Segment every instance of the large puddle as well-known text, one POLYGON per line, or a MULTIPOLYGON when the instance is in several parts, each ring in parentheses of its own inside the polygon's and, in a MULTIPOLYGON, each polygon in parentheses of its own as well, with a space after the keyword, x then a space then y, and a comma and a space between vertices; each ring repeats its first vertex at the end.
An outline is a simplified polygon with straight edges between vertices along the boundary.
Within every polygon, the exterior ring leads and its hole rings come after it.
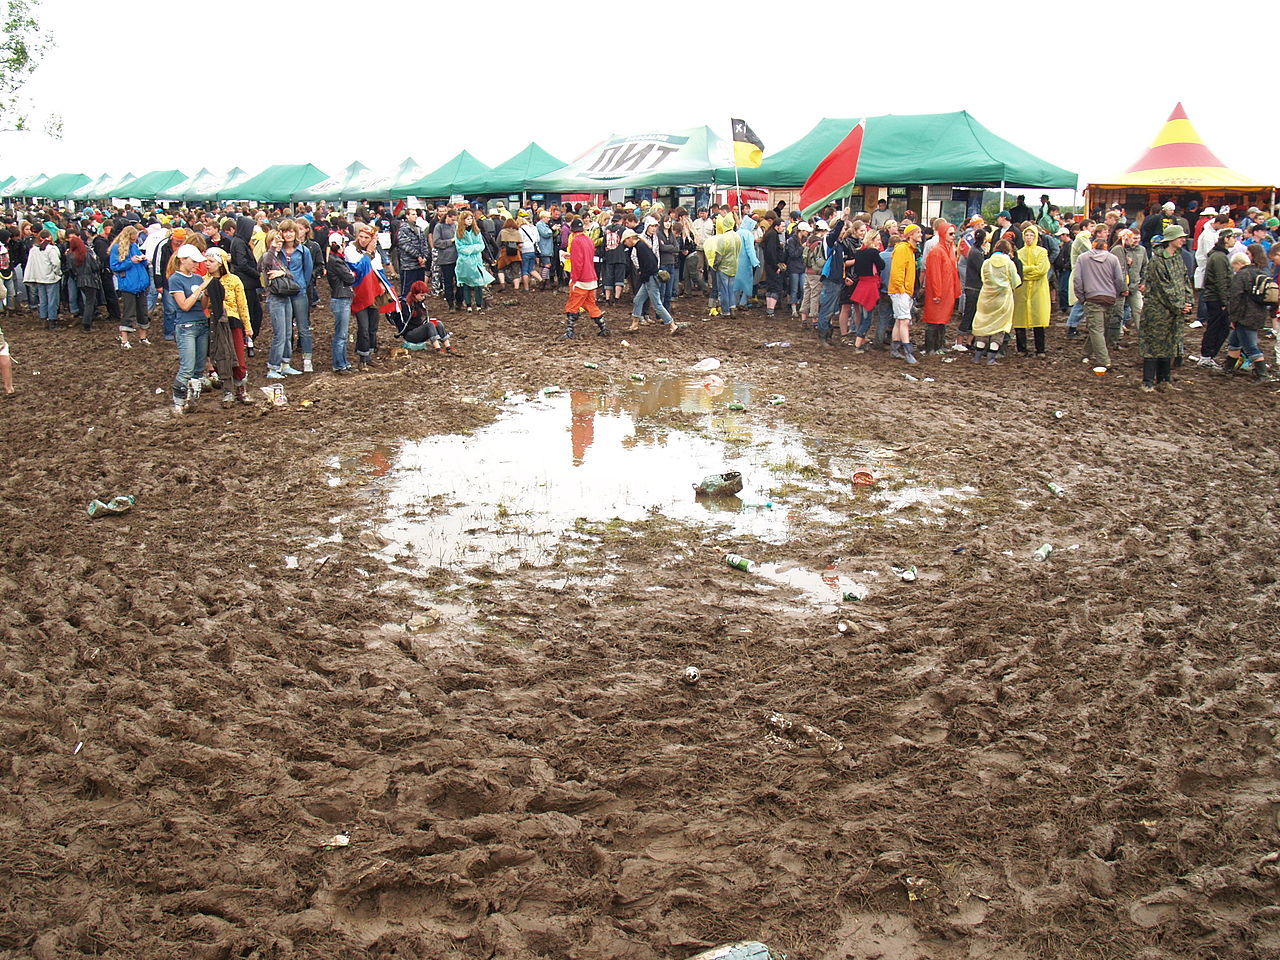
MULTIPOLYGON (((405 442, 397 453, 380 447, 370 462, 334 459, 332 484, 355 473, 382 478, 388 497, 388 519, 377 531, 390 542, 383 556, 413 555, 421 566, 459 570, 572 564, 592 555, 592 548, 628 531, 628 525, 659 516, 732 537, 749 536, 780 545, 792 537, 801 523, 839 524, 852 515, 908 513, 924 523, 947 510, 960 491, 912 485, 890 496, 885 489, 855 493, 850 483, 853 463, 817 462, 797 436, 763 423, 751 411, 765 402, 748 386, 708 377, 667 377, 621 385, 606 392, 547 389, 533 395, 508 397, 493 423, 470 434, 440 436, 405 442), (735 498, 695 498, 693 487, 702 477, 728 471, 742 473, 743 489, 735 498), (675 411, 696 415, 668 425, 661 415, 675 411)), ((824 598, 835 590, 834 579, 815 577, 813 583, 788 584, 824 598)), ((876 463, 894 457, 892 450, 867 450, 876 463)), ((768 579, 788 583, 799 574, 786 569, 768 579)))
POLYGON ((798 439, 755 422, 746 412, 729 410, 729 403, 753 404, 750 387, 694 378, 674 377, 626 385, 616 393, 559 391, 509 399, 494 423, 469 435, 440 436, 405 443, 391 468, 389 494, 390 521, 378 532, 415 555, 422 565, 450 568, 540 566, 554 562, 565 543, 592 543, 604 524, 616 531, 628 524, 657 516, 720 529, 727 535, 752 535, 771 542, 785 542, 798 519, 838 522, 839 517, 818 504, 800 505, 798 495, 848 491, 847 483, 824 477, 798 439), (695 498, 692 486, 707 475, 733 470, 743 474, 743 490, 735 498, 695 498), (707 415, 676 428, 647 420, 665 410, 707 415))

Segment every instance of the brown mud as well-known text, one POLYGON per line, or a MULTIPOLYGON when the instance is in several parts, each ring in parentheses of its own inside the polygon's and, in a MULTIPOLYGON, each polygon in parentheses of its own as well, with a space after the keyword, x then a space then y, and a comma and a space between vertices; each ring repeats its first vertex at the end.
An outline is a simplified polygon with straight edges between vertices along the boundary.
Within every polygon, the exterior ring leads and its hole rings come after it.
MULTIPOLYGON (((731 939, 760 939, 795 960, 1094 958, 1273 958, 1280 955, 1280 815, 1276 389, 1186 369, 1174 394, 1140 395, 1131 345, 1108 377, 1094 378, 1055 325, 1047 361, 1011 360, 994 369, 928 358, 910 372, 882 354, 822 349, 789 318, 698 321, 676 339, 652 329, 559 342, 560 299, 546 293, 482 315, 449 314, 463 357, 400 356, 363 375, 290 378, 288 406, 223 409, 215 398, 181 421, 165 412, 176 352, 167 344, 119 352, 108 331, 48 333, 28 317, 7 320, 20 395, 3 403, 0 586, 0 958, 682 958, 731 939), (774 495, 798 505, 788 540, 743 537, 655 512, 629 523, 583 522, 551 562, 426 569, 383 538, 401 441, 486 429, 507 393, 555 385, 604 397, 624 394, 630 373, 677 374, 705 355, 724 359, 719 375, 754 391, 743 422, 801 437, 814 463, 780 465, 774 495), (764 563, 835 573, 869 585, 868 599, 836 609, 782 583, 726 567, 729 549, 764 563), (920 482, 973 491, 937 509, 802 481, 852 468, 881 448, 881 493, 920 482), (90 521, 86 502, 123 492, 139 498, 128 515, 90 521), (686 665, 701 669, 697 686, 679 682, 686 665)), ((706 431, 709 414, 669 408, 644 421, 663 431, 706 431)), ((318 313, 317 367, 327 368, 327 311, 318 313)))

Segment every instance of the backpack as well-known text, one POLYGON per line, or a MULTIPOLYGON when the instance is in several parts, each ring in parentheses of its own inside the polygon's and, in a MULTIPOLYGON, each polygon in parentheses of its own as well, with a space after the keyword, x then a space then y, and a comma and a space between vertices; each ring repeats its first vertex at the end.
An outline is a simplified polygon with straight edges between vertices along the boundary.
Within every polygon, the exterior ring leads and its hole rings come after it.
POLYGON ((1255 304, 1274 307, 1280 302, 1280 287, 1274 279, 1265 272, 1261 272, 1255 278, 1253 285, 1248 291, 1248 295, 1255 304))

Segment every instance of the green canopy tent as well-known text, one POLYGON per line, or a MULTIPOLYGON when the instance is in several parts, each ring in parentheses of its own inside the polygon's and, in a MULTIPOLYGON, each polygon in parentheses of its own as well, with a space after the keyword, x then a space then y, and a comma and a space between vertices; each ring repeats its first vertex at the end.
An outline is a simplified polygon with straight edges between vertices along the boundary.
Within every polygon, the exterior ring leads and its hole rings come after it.
POLYGON ((90 176, 80 173, 54 175, 39 185, 40 196, 51 200, 60 200, 69 199, 73 191, 92 182, 90 176))
POLYGON ((8 196, 7 190, 12 184, 16 182, 16 177, 11 176, 0 179, 0 196, 8 196))
POLYGON ((527 181, 526 190, 553 193, 600 192, 621 188, 672 186, 725 182, 723 170, 728 168, 727 183, 733 183, 731 146, 708 126, 667 131, 610 135, 573 162, 547 174, 527 181))
POLYGON ((355 176, 368 169, 363 163, 353 162, 345 168, 341 174, 323 180, 298 191, 293 198, 298 201, 317 201, 321 200, 330 201, 338 200, 344 196, 343 189, 355 176))
POLYGON ((412 157, 408 157, 400 163, 391 177, 389 188, 393 196, 400 196, 396 191, 403 185, 407 185, 422 179, 427 173, 412 157))
POLYGON ((121 177, 109 179, 98 187, 99 192, 95 198, 105 199, 118 198, 125 196, 121 191, 121 188, 137 178, 131 173, 127 173, 121 177))
MULTIPOLYGON (((327 179, 328 175, 313 165, 309 164, 278 164, 270 167, 233 188, 234 199, 282 203, 291 202, 300 192, 327 179)), ((219 192, 220 196, 229 196, 225 185, 219 192)))
MULTIPOLYGON (((1076 189, 1078 175, 1051 164, 991 132, 964 110, 953 113, 868 117, 855 182, 880 186, 907 184, 1015 185, 1060 189, 1076 189)), ((741 185, 786 188, 802 186, 817 166, 852 129, 858 120, 825 118, 795 144, 766 156, 760 168, 739 168, 738 174, 741 185)), ((733 182, 733 168, 719 172, 719 183, 733 182)))
POLYGON ((115 179, 113 176, 104 173, 71 192, 67 198, 76 201, 82 201, 101 197, 100 188, 115 179))
POLYGON ((201 196, 194 193, 189 195, 189 199, 209 200, 220 199, 242 199, 236 192, 251 176, 240 167, 233 167, 213 190, 209 191, 209 195, 201 196))
POLYGON ((526 148, 504 162, 494 167, 486 179, 483 186, 478 192, 485 194, 509 194, 522 193, 528 189, 528 182, 562 168, 565 164, 532 141, 526 148))
POLYGON ((342 199, 354 200, 375 197, 388 197, 392 181, 392 176, 378 173, 359 162, 353 162, 338 176, 330 178, 298 192, 293 199, 300 201, 332 201, 342 199))
POLYGON ((118 195, 139 199, 155 199, 161 191, 166 190, 188 179, 186 174, 179 170, 158 170, 140 176, 129 182, 119 185, 116 189, 122 192, 118 195))
POLYGON ((413 196, 422 198, 445 197, 460 194, 474 194, 480 191, 492 169, 464 150, 448 161, 416 181, 394 184, 390 192, 393 199, 413 196))
POLYGON ((221 182, 221 178, 214 175, 206 168, 202 168, 195 175, 156 192, 156 199, 160 200, 181 201, 187 199, 187 194, 192 185, 201 182, 214 181, 214 186, 221 182))
POLYGON ((47 175, 41 174, 36 174, 27 177, 21 178, 9 188, 9 195, 15 197, 30 198, 38 195, 32 191, 48 179, 47 175))

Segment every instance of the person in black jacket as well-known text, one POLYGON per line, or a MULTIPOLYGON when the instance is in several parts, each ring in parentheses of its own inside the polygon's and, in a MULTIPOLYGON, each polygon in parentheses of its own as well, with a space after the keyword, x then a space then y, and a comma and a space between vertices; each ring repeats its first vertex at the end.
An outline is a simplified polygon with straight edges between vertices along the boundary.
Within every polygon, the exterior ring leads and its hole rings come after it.
POLYGON ((325 265, 325 271, 330 287, 330 305, 334 320, 334 326, 331 348, 332 367, 335 373, 346 373, 351 367, 348 358, 349 326, 355 279, 354 271, 344 258, 346 239, 342 233, 332 232, 327 235, 329 250, 325 265))
POLYGON ((255 225, 254 220, 246 215, 236 218, 234 238, 231 243, 231 254, 232 272, 242 281, 249 306, 251 328, 254 339, 258 336, 263 320, 261 295, 261 282, 256 259, 253 253, 251 242, 255 225))
POLYGON ((659 259, 648 238, 642 237, 633 230, 627 228, 622 235, 622 243, 630 249, 632 261, 636 269, 637 287, 632 313, 633 321, 628 331, 637 331, 647 302, 663 324, 669 326, 669 332, 673 335, 680 332, 680 326, 663 304, 658 283, 659 259))
POLYGON ((398 258, 401 286, 401 296, 404 297, 413 283, 424 280, 430 263, 431 247, 429 235, 420 222, 417 210, 409 209, 396 234, 395 244, 398 258))
POLYGON ((773 319, 778 301, 785 292, 787 276, 787 262, 784 249, 785 223, 780 216, 778 219, 766 218, 763 241, 763 278, 766 291, 766 316, 773 319))
POLYGON ((983 283, 981 274, 986 258, 986 247, 987 233, 985 229, 980 229, 975 232, 966 257, 963 286, 964 296, 964 305, 956 343, 966 347, 972 344, 972 328, 983 283))
POLYGON ((98 259, 101 279, 100 290, 101 300, 106 306, 109 321, 118 325, 120 318, 120 307, 113 276, 109 268, 111 237, 115 231, 111 220, 103 222, 101 232, 92 239, 93 252, 98 259))

